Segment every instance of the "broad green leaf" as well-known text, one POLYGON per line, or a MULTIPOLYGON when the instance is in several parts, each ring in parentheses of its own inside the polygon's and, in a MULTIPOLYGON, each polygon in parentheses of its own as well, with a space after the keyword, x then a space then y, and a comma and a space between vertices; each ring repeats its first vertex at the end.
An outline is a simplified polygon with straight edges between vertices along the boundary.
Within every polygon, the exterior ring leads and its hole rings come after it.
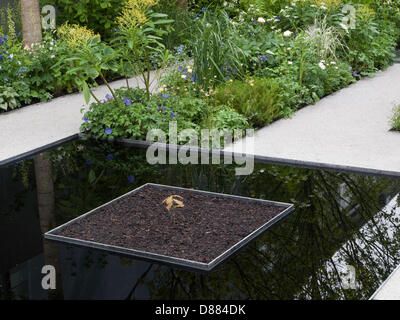
POLYGON ((83 92, 86 105, 87 104, 89 104, 90 100, 90 91, 88 86, 86 82, 87 81, 83 81, 83 92))

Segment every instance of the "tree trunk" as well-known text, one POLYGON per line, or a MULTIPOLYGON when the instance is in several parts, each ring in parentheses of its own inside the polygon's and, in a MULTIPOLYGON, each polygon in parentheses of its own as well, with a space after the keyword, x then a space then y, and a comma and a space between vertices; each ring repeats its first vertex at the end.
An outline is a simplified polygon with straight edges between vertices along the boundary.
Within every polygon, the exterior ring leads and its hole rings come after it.
POLYGON ((40 11, 39 0, 21 0, 21 15, 23 35, 23 43, 24 47, 28 46, 30 48, 32 44, 42 42, 41 22, 40 11))
MULTIPOLYGON (((43 234, 56 227, 55 210, 55 201, 54 188, 52 176, 52 164, 47 153, 42 153, 34 157, 35 176, 37 193, 39 218, 41 230, 43 234)), ((52 265, 56 270, 56 289, 47 291, 49 299, 62 299, 63 297, 61 270, 59 255, 59 248, 58 244, 52 243, 47 240, 43 239, 43 256, 44 254, 45 265, 52 265)))
POLYGON ((188 7, 188 0, 177 0, 176 2, 177 6, 181 7, 183 9, 187 9, 188 7))
POLYGON ((0 300, 3 300, 12 299, 11 287, 10 280, 10 274, 8 271, 4 274, 0 274, 0 300))

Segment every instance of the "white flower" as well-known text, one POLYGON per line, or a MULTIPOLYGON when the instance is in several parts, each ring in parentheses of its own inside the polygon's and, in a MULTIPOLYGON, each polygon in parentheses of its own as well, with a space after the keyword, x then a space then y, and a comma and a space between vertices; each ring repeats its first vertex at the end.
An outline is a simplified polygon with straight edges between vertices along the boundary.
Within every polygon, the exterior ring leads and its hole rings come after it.
POLYGON ((325 66, 323 61, 322 61, 318 64, 321 69, 324 70, 326 69, 326 66, 325 66))
POLYGON ((292 61, 288 61, 288 64, 291 65, 294 63, 292 61))
POLYGON ((258 23, 264 24, 265 23, 265 19, 261 17, 260 16, 257 20, 258 23))
POLYGON ((283 35, 285 37, 290 37, 291 36, 293 32, 292 32, 288 30, 284 32, 283 35))
POLYGON ((336 63, 337 62, 333 61, 332 60, 331 65, 335 65, 336 63))

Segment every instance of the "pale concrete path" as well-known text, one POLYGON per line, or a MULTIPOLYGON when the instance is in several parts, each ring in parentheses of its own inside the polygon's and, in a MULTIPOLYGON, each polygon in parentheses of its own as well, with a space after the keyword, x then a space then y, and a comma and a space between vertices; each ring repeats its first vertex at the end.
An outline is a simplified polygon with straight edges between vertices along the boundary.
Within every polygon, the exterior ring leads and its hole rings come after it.
POLYGON ((395 172, 400 174, 400 133, 390 131, 390 119, 393 114, 393 109, 396 104, 400 104, 400 64, 395 64, 385 71, 377 73, 373 78, 364 79, 325 98, 314 105, 306 107, 298 111, 289 119, 282 119, 256 132, 254 140, 254 148, 251 148, 251 140, 247 138, 241 140, 225 150, 240 152, 245 151, 258 156, 270 158, 277 158, 285 160, 335 165, 341 167, 365 168, 374 170, 395 172))
MULTIPOLYGON (((80 111, 85 105, 84 98, 82 93, 75 93, 50 100, 44 103, 40 103, 29 106, 6 113, 0 115, 0 126, 1 130, 0 139, 0 162, 7 159, 18 156, 22 154, 69 137, 80 132, 79 128, 82 122, 83 116, 80 111)), ((95 95, 102 100, 109 91, 104 84, 94 89, 95 95)), ((114 89, 126 86, 126 80, 121 80, 110 83, 114 89)), ((138 86, 143 87, 143 85, 137 78, 133 78, 128 81, 132 87, 138 86)), ((155 77, 153 72, 152 77, 155 77)))
POLYGON ((400 264, 397 268, 389 277, 370 299, 371 300, 400 300, 400 264))

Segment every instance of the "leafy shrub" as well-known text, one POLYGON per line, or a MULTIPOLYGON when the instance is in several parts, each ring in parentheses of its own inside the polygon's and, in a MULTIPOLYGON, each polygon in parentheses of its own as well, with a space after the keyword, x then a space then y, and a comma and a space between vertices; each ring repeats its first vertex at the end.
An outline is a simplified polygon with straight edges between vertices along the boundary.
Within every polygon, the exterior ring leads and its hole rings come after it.
POLYGON ((228 105, 247 118, 250 124, 256 127, 260 127, 268 124, 280 116, 281 116, 279 92, 279 86, 276 80, 272 79, 249 78, 247 81, 242 81, 236 80, 225 84, 217 88, 214 97, 217 105, 228 105))
POLYGON ((392 118, 392 127, 395 131, 396 130, 400 131, 400 105, 398 105, 394 110, 394 114, 392 118))
POLYGON ((50 70, 54 57, 50 50, 54 44, 45 40, 42 44, 38 45, 32 51, 22 49, 22 45, 18 38, 10 38, 10 36, 2 36, 0 39, 0 83, 13 88, 17 93, 17 106, 30 103, 33 101, 45 101, 51 98, 54 90, 54 78, 50 70))
POLYGON ((57 8, 57 23, 62 24, 68 22, 71 24, 76 24, 84 26, 103 36, 105 38, 110 38, 116 28, 115 22, 124 4, 125 0, 40 0, 41 5, 51 4, 57 8))
POLYGON ((325 94, 329 94, 347 86, 348 85, 356 81, 356 73, 352 72, 350 67, 347 63, 343 62, 338 64, 336 63, 332 66, 333 61, 326 70, 327 76, 326 82, 324 84, 324 88, 325 94))
POLYGON ((87 132, 98 138, 121 138, 144 139, 148 131, 152 129, 160 129, 167 133, 169 128, 169 121, 177 121, 178 131, 189 128, 198 129, 203 116, 207 114, 207 107, 204 99, 194 98, 181 98, 164 94, 151 96, 151 99, 147 99, 147 95, 145 91, 141 89, 121 89, 116 91, 117 102, 109 95, 104 101, 91 104, 88 111, 84 115, 84 122, 81 128, 82 132, 87 132), (112 129, 112 132, 106 132, 107 128, 112 129))
POLYGON ((348 58, 347 58, 352 67, 363 75, 368 75, 380 69, 386 68, 391 62, 393 58, 393 51, 396 47, 397 35, 394 22, 386 21, 379 19, 374 12, 366 14, 361 10, 357 10, 357 23, 355 29, 349 29, 349 33, 346 37, 347 45, 349 49, 348 58))
POLYGON ((16 108, 18 105, 17 99, 18 95, 17 93, 12 87, 0 86, 0 109, 5 111, 16 108))
POLYGON ((212 113, 211 117, 209 118, 210 128, 221 130, 225 129, 232 130, 236 129, 240 130, 244 130, 249 128, 249 124, 245 116, 242 115, 237 112, 231 107, 224 105, 219 105, 221 106, 216 106, 212 113))

